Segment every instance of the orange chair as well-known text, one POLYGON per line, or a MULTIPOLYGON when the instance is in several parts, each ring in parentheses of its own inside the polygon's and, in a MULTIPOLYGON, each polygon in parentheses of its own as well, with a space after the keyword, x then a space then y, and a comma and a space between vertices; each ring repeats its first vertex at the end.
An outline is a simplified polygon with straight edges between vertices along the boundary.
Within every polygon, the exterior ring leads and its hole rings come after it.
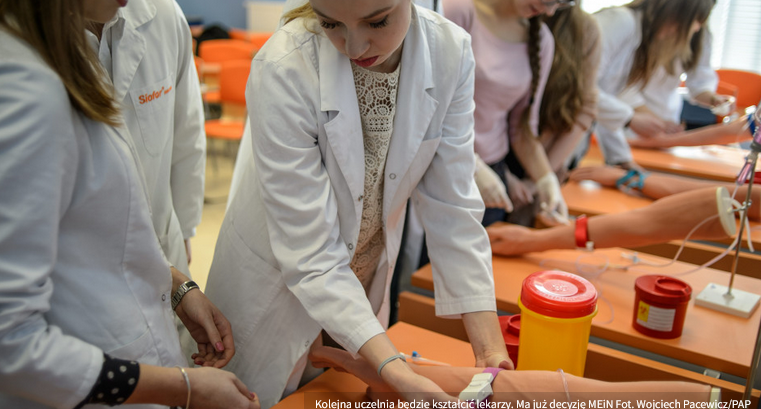
POLYGON ((716 69, 720 82, 734 86, 737 90, 736 99, 736 106, 741 110, 752 105, 757 105, 761 99, 761 74, 748 71, 728 69, 716 69))
POLYGON ((250 32, 245 30, 233 28, 229 30, 230 38, 240 40, 246 41, 252 44, 258 51, 262 47, 267 40, 272 36, 273 32, 250 32))
POLYGON ((205 63, 220 63, 224 61, 235 60, 242 60, 244 59, 251 60, 256 51, 256 47, 251 43, 247 41, 234 39, 219 39, 217 40, 207 40, 202 42, 199 46, 199 55, 205 63))
MULTIPOLYGON (((227 61, 220 63, 219 89, 220 101, 222 105, 222 115, 221 119, 207 120, 205 124, 206 137, 210 140, 220 139, 228 142, 227 147, 229 148, 231 142, 239 141, 243 135, 246 113, 245 91, 250 69, 251 60, 241 60, 227 61)), ((217 169, 216 158, 212 155, 212 165, 217 169)), ((213 149, 209 149, 209 153, 213 153, 213 149)))

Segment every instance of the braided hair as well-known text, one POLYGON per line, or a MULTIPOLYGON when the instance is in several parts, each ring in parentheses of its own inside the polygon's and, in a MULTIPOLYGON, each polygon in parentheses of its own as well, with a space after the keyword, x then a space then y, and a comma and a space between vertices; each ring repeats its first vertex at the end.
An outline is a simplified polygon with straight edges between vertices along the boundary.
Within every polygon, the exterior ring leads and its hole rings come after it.
POLYGON ((530 123, 531 109, 535 101, 535 95, 538 87, 540 76, 539 72, 540 68, 541 18, 538 16, 529 19, 528 42, 527 40, 529 62, 532 75, 531 81, 529 105, 527 106, 520 119, 520 129, 528 135, 536 136, 531 128, 530 123))

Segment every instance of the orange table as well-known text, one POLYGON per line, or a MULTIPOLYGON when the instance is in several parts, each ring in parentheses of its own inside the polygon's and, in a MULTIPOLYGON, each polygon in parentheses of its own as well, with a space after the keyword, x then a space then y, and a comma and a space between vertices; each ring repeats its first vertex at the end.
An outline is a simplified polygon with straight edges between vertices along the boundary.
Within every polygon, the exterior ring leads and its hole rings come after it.
MULTIPOLYGON (((474 366, 475 360, 472 349, 469 343, 452 338, 399 321, 386 332, 397 348, 404 353, 418 352, 425 358, 449 363, 455 366, 474 366)), ((320 399, 324 401, 329 400, 344 402, 365 402, 365 395, 366 385, 357 378, 350 374, 329 370, 277 404, 274 408, 281 409, 303 409, 316 407, 315 400, 320 399)))
POLYGON ((645 168, 653 170, 706 179, 728 182, 734 182, 744 163, 746 152, 742 149, 721 145, 708 145, 693 147, 674 147, 661 150, 631 148, 634 161, 645 168))
MULTIPOLYGON (((673 274, 686 271, 696 266, 679 262, 668 267, 658 268, 641 266, 626 272, 619 269, 612 269, 591 280, 600 293, 599 312, 593 321, 591 335, 716 370, 743 377, 747 374, 753 350, 753 345, 761 317, 761 309, 757 310, 748 320, 696 306, 690 301, 682 336, 676 339, 664 340, 648 337, 636 331, 631 325, 634 303, 634 281, 639 276, 649 274, 673 274)), ((576 272, 574 262, 582 256, 582 262, 589 264, 602 263, 605 256, 612 266, 631 264, 620 255, 631 251, 620 249, 604 249, 589 253, 573 250, 558 250, 530 254, 517 258, 493 257, 493 265, 498 309, 512 313, 520 312, 517 303, 522 282, 526 276, 537 271, 555 268, 576 272)), ((726 273, 710 269, 704 269, 693 274, 677 277, 693 286, 693 298, 711 281, 725 286, 729 280, 726 273)), ((413 274, 412 285, 433 291, 431 266, 427 265, 413 274)), ((761 280, 738 275, 735 279, 735 288, 761 295, 761 280)), ((664 263, 668 260, 659 257, 647 256, 649 261, 664 263)))

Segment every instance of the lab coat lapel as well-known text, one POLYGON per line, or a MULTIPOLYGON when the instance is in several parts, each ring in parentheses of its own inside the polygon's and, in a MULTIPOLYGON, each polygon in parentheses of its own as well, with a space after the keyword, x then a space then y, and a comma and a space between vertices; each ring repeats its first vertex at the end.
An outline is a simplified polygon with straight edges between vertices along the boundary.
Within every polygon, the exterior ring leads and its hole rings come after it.
POLYGON ((439 102, 428 93, 434 86, 430 53, 428 45, 417 18, 417 13, 413 13, 412 23, 405 39, 402 53, 401 68, 397 97, 393 131, 390 143, 385 173, 383 212, 384 220, 388 220, 389 212, 398 207, 393 204, 403 176, 407 173, 414 159, 425 136, 439 102), (388 176, 393 173, 399 177, 392 178, 388 176))
POLYGON ((146 40, 138 30, 141 26, 150 22, 156 16, 156 7, 151 3, 139 0, 130 1, 129 7, 120 10, 125 20, 125 28, 120 38, 114 38, 112 42, 113 80, 116 100, 121 101, 125 98, 146 51, 146 40))
POLYGON ((364 191, 364 151, 363 134, 358 104, 351 65, 349 60, 335 48, 325 36, 320 36, 319 66, 321 103, 321 110, 328 113, 329 119, 325 126, 326 135, 340 169, 347 183, 352 197, 359 197, 364 191))

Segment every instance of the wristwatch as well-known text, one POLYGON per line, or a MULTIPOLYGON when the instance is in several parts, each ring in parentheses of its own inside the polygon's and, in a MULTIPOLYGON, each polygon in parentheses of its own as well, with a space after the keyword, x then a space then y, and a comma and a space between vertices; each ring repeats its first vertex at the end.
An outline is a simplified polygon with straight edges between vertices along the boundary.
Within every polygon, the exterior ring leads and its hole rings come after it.
POLYGON ((177 290, 172 297, 171 302, 172 309, 175 310, 177 306, 185 295, 188 292, 194 289, 200 289, 198 285, 194 281, 190 280, 181 284, 177 290))

